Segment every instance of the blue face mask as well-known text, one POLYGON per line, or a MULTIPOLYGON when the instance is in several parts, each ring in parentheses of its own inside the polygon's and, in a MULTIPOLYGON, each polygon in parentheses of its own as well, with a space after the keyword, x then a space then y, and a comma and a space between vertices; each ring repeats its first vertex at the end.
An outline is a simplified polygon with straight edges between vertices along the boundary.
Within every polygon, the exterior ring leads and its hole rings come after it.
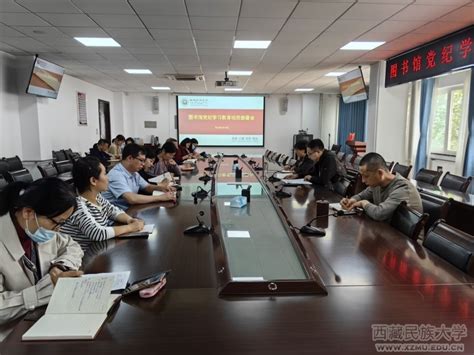
POLYGON ((49 230, 48 230, 44 228, 39 225, 37 217, 35 212, 35 218, 38 229, 33 233, 30 232, 28 224, 28 220, 26 220, 26 228, 25 233, 35 242, 39 244, 47 242, 53 238, 54 238, 56 232, 49 230))

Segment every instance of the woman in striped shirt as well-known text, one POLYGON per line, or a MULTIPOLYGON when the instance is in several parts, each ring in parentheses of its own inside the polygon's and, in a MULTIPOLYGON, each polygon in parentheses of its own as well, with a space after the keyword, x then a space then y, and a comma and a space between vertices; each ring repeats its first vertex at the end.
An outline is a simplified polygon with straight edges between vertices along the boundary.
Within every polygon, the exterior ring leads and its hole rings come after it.
POLYGON ((89 156, 89 157, 78 159, 74 164, 72 173, 75 186, 79 194, 77 198, 77 209, 67 220, 61 228, 61 232, 71 235, 71 237, 85 247, 86 242, 95 241, 102 241, 116 237, 128 233, 142 230, 145 223, 141 220, 133 218, 128 215, 122 210, 112 204, 102 197, 100 193, 107 190, 108 186, 108 179, 105 168, 96 157, 89 156), (114 221, 124 225, 110 226, 114 221))

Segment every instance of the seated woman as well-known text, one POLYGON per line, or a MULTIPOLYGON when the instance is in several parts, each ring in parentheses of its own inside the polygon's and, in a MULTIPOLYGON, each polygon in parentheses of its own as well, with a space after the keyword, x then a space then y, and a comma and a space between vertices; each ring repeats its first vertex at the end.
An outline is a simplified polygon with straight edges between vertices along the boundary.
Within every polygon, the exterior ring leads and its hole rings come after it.
POLYGON ((149 148, 145 148, 145 161, 142 169, 138 172, 141 177, 148 182, 152 178, 156 176, 153 171, 154 171, 154 167, 156 156, 157 155, 154 149, 149 148))
POLYGON ((143 221, 131 217, 102 197, 100 193, 107 190, 108 186, 108 179, 105 168, 96 157, 86 157, 78 160, 74 163, 72 174, 74 183, 79 194, 77 198, 77 208, 71 216, 61 227, 61 231, 72 236, 74 240, 78 241, 82 246, 86 246, 90 241, 101 241, 113 238, 126 233, 139 231, 143 229, 144 225, 143 221), (114 221, 125 224, 117 226, 109 226, 114 221))
POLYGON ((181 165, 185 160, 194 158, 194 154, 191 151, 191 147, 192 143, 190 138, 184 138, 179 145, 175 155, 174 159, 177 163, 181 165))
POLYGON ((157 157, 153 172, 155 176, 161 175, 167 172, 171 173, 175 176, 180 176, 181 172, 177 164, 174 159, 173 159, 177 151, 176 146, 171 142, 166 142, 163 146, 160 152, 157 157))
POLYGON ((83 253, 79 245, 67 235, 60 234, 56 231, 73 212, 76 205, 76 197, 68 184, 57 178, 43 178, 30 184, 22 182, 16 182, 9 185, 0 192, 0 337, 0 342, 9 333, 17 321, 26 313, 48 303, 53 292, 53 288, 59 277, 73 277, 80 276, 83 272, 77 271, 81 265, 83 253))

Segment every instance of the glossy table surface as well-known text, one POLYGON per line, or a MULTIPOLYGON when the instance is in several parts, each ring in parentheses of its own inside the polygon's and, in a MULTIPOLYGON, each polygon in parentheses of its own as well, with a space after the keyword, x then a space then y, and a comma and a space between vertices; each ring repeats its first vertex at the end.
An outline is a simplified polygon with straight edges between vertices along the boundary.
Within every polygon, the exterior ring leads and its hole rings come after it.
MULTIPOLYGON (((195 206, 192 200, 184 196, 176 204, 168 203, 134 207, 129 212, 158 225, 158 231, 146 239, 123 239, 95 245, 89 251, 84 263, 86 272, 131 270, 131 280, 165 269, 172 269, 165 291, 153 299, 146 300, 131 296, 123 301, 115 314, 110 318, 94 341, 21 342, 21 336, 33 323, 22 321, 0 347, 0 354, 155 354, 160 353, 247 354, 376 354, 375 344, 387 341, 374 341, 372 326, 377 325, 407 324, 440 326, 465 325, 468 334, 457 343, 464 343, 464 354, 474 354, 474 279, 452 266, 417 243, 409 240, 389 225, 373 221, 365 216, 330 217, 318 219, 316 225, 326 228, 326 237, 299 237, 308 257, 314 262, 327 287, 328 295, 261 297, 245 296, 219 297, 211 236, 185 236, 181 233, 187 227, 196 223, 195 216, 200 209, 205 212, 204 220, 209 223, 209 203, 207 199, 195 206)), ((339 197, 332 192, 310 187, 285 187, 292 197, 277 200, 293 226, 300 227, 314 217, 316 200, 338 201, 339 197)), ((202 173, 182 176, 183 196, 199 184, 209 190, 197 179, 202 173), (194 187, 185 191, 187 185, 194 187)))
POLYGON ((411 179, 410 181, 416 186, 418 190, 437 196, 447 199, 451 198, 456 201, 471 205, 474 205, 474 194, 464 193, 454 190, 445 188, 441 186, 433 185, 421 182, 411 179))

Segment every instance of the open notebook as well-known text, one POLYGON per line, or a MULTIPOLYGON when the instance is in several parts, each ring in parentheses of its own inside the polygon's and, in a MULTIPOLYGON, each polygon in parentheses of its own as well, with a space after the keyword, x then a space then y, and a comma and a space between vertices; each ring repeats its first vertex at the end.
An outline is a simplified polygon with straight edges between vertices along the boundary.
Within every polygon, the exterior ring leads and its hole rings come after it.
POLYGON ((65 340, 94 339, 107 317, 107 313, 114 303, 121 296, 116 294, 112 295, 111 291, 115 280, 114 276, 106 275, 108 276, 86 278, 82 277, 74 278, 59 278, 45 314, 22 336, 22 341, 45 340, 65 340))

